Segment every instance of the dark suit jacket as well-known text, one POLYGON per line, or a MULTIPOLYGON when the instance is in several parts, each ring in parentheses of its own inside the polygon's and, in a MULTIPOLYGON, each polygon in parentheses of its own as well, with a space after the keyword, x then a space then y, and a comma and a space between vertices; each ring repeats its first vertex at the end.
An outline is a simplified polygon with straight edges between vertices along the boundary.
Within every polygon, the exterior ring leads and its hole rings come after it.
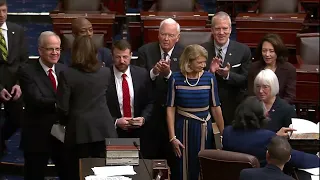
POLYGON ((280 127, 289 127, 290 124, 292 124, 292 122, 291 118, 296 117, 296 113, 294 107, 286 102, 286 101, 277 96, 275 101, 272 106, 269 112, 268 113, 270 120, 267 125, 267 129, 276 132, 282 128, 280 127))
POLYGON ((114 122, 108 108, 106 98, 106 93, 109 85, 110 73, 110 69, 102 66, 97 72, 87 73, 70 67, 67 70, 60 74, 59 80, 57 102, 57 107, 60 113, 66 117, 60 122, 66 126, 65 144, 70 145, 103 141, 107 138, 113 138, 118 136, 115 129, 114 122))
MULTIPOLYGON (((25 104, 25 120, 22 124, 21 145, 24 151, 37 152, 46 152, 51 150, 50 137, 51 127, 58 119, 55 106, 56 100, 56 94, 49 78, 38 61, 32 62, 34 63, 27 64, 19 69, 19 80, 22 91, 25 104)), ((56 76, 57 74, 58 78, 61 72, 66 69, 66 66, 59 63, 55 65, 56 76)))
MULTIPOLYGON (((155 134, 159 136, 167 141, 168 137, 166 121, 166 104, 168 85, 168 79, 161 75, 158 75, 154 81, 152 81, 153 94, 155 102, 154 105, 153 117, 155 120, 152 124, 150 130, 152 131, 149 133, 154 133, 154 129, 155 130, 160 132, 155 134)), ((146 69, 150 75, 150 71, 162 57, 159 42, 151 42, 139 48, 138 53, 138 59, 135 64, 146 69)), ((171 71, 174 72, 180 71, 179 64, 179 59, 182 53, 184 48, 178 42, 174 48, 170 57, 171 61, 171 71)))
MULTIPOLYGON (((146 123, 150 121, 153 108, 152 90, 151 81, 149 77, 149 73, 143 68, 132 65, 130 65, 130 71, 131 73, 134 92, 134 117, 144 117, 146 123)), ((108 89, 107 96, 107 101, 110 112, 114 120, 122 117, 120 110, 117 92, 116 88, 115 79, 113 68, 111 68, 111 76, 110 85, 108 89)), ((140 133, 140 128, 130 131, 130 133, 121 129, 122 128, 117 128, 118 136, 123 138, 128 137, 139 137, 140 133)))
MULTIPOLYGON (((289 103, 292 103, 296 96, 296 70, 294 66, 290 63, 289 62, 285 62, 283 63, 277 63, 277 68, 275 72, 278 78, 279 82, 279 96, 285 100, 289 103)), ((254 80, 258 73, 265 68, 265 66, 262 61, 258 60, 259 61, 253 62, 251 67, 249 71, 248 78, 248 89, 249 95, 254 95, 254 91, 253 93, 254 87, 254 80)))
MULTIPOLYGON (((234 112, 238 104, 243 100, 245 93, 247 82, 247 78, 248 72, 251 62, 251 52, 248 46, 238 42, 230 40, 223 65, 224 67, 228 62, 231 66, 237 65, 241 66, 231 68, 229 75, 229 80, 224 80, 220 75, 216 74, 218 85, 218 89, 224 120, 228 125, 233 120, 234 112)), ((208 42, 201 45, 208 51, 208 57, 207 64, 206 68, 209 70, 212 59, 216 56, 214 44, 213 40, 208 42)))
MULTIPOLYGON (((159 42, 151 42, 139 48, 138 53, 138 60, 136 61, 136 65, 144 68, 147 69, 148 73, 150 73, 150 71, 155 65, 162 57, 160 50, 160 47, 159 42)), ((167 83, 167 79, 160 75, 153 82, 154 93, 155 97, 155 103, 164 107, 165 107, 166 101, 167 83)), ((183 51, 183 47, 178 43, 177 43, 174 48, 171 55, 170 60, 171 58, 171 64, 170 64, 172 73, 173 72, 180 71, 179 64, 179 59, 183 51)))
POLYGON ((293 178, 283 173, 281 169, 276 166, 269 164, 262 168, 253 168, 243 169, 240 174, 240 180, 294 180, 293 178))
POLYGON ((0 92, 4 87, 9 93, 11 90, 12 86, 13 86, 18 83, 18 79, 17 72, 20 66, 27 62, 28 60, 28 49, 27 45, 25 41, 24 31, 23 27, 20 26, 14 23, 6 22, 8 29, 7 35, 8 35, 8 45, 9 52, 8 56, 7 61, 4 61, 2 56, 0 56, 0 92))
MULTIPOLYGON (((111 50, 107 48, 103 47, 98 49, 98 54, 97 52, 99 62, 104 63, 106 67, 112 67, 112 59, 111 50)), ((67 65, 68 66, 72 65, 71 64, 72 58, 71 53, 71 49, 67 49, 63 51, 62 52, 59 61, 59 62, 67 65)))
MULTIPOLYGON (((260 162, 262 167, 266 165, 266 156, 267 146, 273 136, 276 136, 276 133, 269 130, 264 129, 260 129, 236 130, 231 127, 233 126, 227 126, 224 130, 222 139, 223 149, 229 151, 239 152, 249 154, 255 156, 260 162)), ((291 158, 288 163, 294 167, 301 168, 310 168, 319 167, 319 159, 316 155, 310 154, 295 150, 292 150, 291 154, 291 158)))

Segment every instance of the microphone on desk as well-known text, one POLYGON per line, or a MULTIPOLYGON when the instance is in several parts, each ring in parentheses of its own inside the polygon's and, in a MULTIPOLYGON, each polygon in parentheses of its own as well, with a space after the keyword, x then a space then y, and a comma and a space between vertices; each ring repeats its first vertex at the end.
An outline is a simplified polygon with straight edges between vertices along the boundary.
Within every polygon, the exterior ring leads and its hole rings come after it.
POLYGON ((150 180, 153 180, 153 178, 149 170, 146 165, 144 158, 141 152, 140 151, 139 146, 136 141, 133 141, 133 144, 137 149, 139 153, 139 154, 141 157, 144 164, 145 168, 147 171, 150 178, 150 180))

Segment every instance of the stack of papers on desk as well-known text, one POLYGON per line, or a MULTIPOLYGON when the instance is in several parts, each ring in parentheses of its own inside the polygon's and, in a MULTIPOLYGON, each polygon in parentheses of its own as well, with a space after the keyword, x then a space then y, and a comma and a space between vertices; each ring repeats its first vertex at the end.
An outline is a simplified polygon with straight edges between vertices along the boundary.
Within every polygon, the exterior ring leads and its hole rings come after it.
POLYGON ((123 176, 128 175, 135 175, 136 173, 133 168, 133 166, 106 166, 104 167, 96 167, 92 168, 93 171, 95 175, 88 176, 84 179, 89 180, 131 180, 131 178, 125 177, 123 176))
POLYGON ((110 177, 98 176, 93 175, 85 177, 85 180, 132 180, 132 178, 130 178, 122 176, 116 176, 110 177))
POLYGON ((320 171, 319 167, 315 167, 317 168, 303 169, 298 169, 306 172, 307 172, 311 174, 311 179, 314 180, 319 180, 320 171))

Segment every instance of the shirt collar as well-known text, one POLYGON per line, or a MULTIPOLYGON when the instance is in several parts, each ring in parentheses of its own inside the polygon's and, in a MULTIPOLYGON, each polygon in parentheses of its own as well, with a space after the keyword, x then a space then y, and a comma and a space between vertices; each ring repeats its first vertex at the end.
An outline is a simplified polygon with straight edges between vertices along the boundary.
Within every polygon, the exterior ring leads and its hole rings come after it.
POLYGON ((0 28, 3 30, 9 31, 8 30, 8 28, 6 22, 4 22, 0 28))
POLYGON ((49 69, 52 69, 55 74, 55 63, 52 68, 50 68, 44 64, 42 60, 41 59, 40 57, 39 62, 46 74, 48 74, 49 69))
MULTIPOLYGON (((170 58, 173 51, 174 47, 168 52, 168 55, 170 58)), ((159 45, 161 54, 161 59, 162 57, 164 52, 160 45, 159 43, 159 45)))
POLYGON ((129 65, 127 69, 124 73, 119 71, 113 64, 113 66, 114 74, 117 79, 121 79, 122 78, 122 74, 126 74, 127 76, 127 77, 131 78, 130 65, 129 65))
POLYGON ((221 51, 226 51, 228 47, 230 40, 229 38, 228 41, 222 46, 218 46, 214 40, 214 45, 217 50, 221 48, 223 50, 221 51))

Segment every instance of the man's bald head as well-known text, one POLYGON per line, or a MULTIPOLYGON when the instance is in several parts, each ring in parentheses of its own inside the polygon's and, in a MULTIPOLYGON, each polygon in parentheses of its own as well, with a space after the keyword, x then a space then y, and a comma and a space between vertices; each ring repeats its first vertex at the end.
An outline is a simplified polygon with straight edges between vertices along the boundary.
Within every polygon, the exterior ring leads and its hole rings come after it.
POLYGON ((72 32, 75 37, 78 36, 84 35, 88 35, 88 36, 92 37, 93 33, 93 30, 92 25, 90 21, 83 17, 81 17, 74 19, 72 22, 72 32))

